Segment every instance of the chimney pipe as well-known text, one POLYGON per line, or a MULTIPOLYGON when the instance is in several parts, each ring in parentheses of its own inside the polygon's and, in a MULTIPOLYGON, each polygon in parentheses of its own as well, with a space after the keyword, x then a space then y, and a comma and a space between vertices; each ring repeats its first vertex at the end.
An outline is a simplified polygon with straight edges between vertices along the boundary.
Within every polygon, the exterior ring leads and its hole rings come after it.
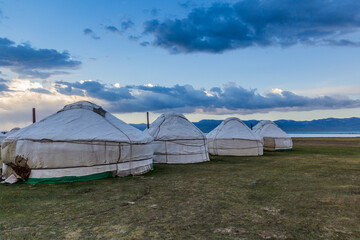
POLYGON ((36 111, 34 107, 32 110, 33 119, 33 123, 37 122, 36 121, 36 111))
POLYGON ((147 112, 147 129, 149 129, 149 112, 147 112))

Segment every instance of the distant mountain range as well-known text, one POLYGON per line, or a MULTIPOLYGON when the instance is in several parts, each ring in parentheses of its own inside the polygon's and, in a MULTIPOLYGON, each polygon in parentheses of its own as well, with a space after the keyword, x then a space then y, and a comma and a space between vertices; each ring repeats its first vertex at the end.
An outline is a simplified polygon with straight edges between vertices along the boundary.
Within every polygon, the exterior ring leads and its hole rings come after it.
MULTIPOLYGON (((346 118, 342 119, 336 118, 326 118, 328 119, 323 119, 308 121, 281 120, 273 121, 281 128, 287 132, 300 132, 313 131, 322 132, 345 131, 360 131, 360 118, 346 118)), ((219 125, 223 120, 202 120, 194 123, 199 129, 205 133, 209 132, 219 125)), ((250 120, 246 121, 242 121, 248 126, 251 127, 251 123, 254 127, 258 122, 257 120, 250 120)), ((146 127, 146 124, 130 124, 133 126, 143 131, 146 127)))

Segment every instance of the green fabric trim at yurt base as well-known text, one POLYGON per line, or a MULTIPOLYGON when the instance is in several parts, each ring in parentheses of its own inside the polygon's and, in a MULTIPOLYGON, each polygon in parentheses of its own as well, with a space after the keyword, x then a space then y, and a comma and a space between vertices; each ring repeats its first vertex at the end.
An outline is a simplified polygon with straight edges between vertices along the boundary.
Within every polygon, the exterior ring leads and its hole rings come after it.
POLYGON ((274 151, 292 151, 292 148, 287 148, 289 149, 277 149, 274 151))
POLYGON ((64 183, 68 182, 85 181, 94 180, 99 179, 112 177, 112 171, 107 171, 109 172, 106 172, 95 174, 83 176, 68 176, 64 177, 48 178, 30 178, 25 181, 25 183, 64 183))

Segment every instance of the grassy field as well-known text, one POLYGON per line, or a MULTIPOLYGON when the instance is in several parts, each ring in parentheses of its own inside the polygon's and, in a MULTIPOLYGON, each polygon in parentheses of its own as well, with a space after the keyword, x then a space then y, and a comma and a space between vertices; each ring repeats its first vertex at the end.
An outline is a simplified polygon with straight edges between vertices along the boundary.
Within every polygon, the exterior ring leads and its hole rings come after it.
POLYGON ((216 157, 211 162, 189 165, 155 165, 155 170, 143 176, 107 179, 85 182, 62 184, 30 184, 0 185, 0 239, 360 239, 360 138, 349 139, 294 139, 294 151, 266 153, 260 157, 216 157))

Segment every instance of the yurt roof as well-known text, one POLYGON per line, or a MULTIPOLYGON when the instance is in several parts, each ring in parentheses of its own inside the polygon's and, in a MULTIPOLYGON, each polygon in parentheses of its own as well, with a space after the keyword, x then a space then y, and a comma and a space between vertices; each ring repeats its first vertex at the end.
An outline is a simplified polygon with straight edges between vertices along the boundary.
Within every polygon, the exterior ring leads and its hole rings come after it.
POLYGON ((261 140, 261 137, 252 131, 239 119, 235 117, 231 117, 226 119, 219 125, 213 130, 211 132, 207 134, 207 138, 226 139, 244 139, 257 140, 261 140))
POLYGON ((134 143, 144 143, 152 141, 152 137, 129 125, 117 118, 97 105, 90 102, 82 101, 67 105, 63 109, 52 115, 40 121, 21 129, 8 137, 11 139, 41 140, 60 141, 106 141, 134 143))
POLYGON ((254 128, 253 126, 253 131, 263 137, 274 137, 285 138, 289 138, 289 135, 286 133, 273 122, 269 120, 262 120, 264 121, 260 121, 254 128))
POLYGON ((154 137, 155 140, 177 140, 184 139, 182 140, 193 139, 204 139, 205 135, 192 123, 182 114, 174 112, 167 112, 158 117, 151 125, 149 129, 146 130, 150 135, 154 137))

